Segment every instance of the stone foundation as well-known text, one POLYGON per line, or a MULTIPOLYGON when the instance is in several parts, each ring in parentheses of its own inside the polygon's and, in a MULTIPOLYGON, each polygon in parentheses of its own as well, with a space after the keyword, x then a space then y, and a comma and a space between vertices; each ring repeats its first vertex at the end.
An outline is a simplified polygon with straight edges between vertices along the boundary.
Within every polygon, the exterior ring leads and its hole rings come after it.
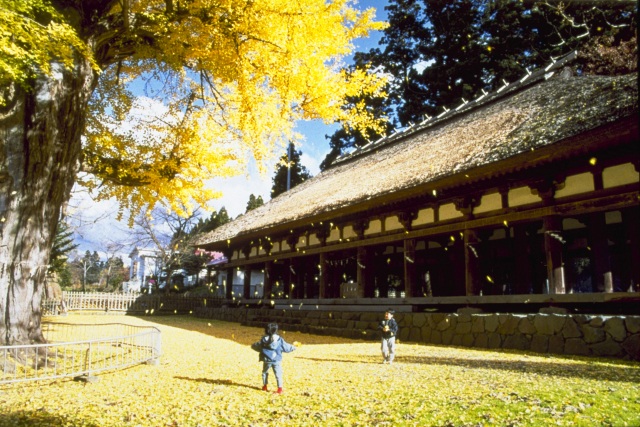
MULTIPOLYGON (((484 313, 472 309, 463 309, 456 313, 397 313, 395 317, 399 325, 399 340, 408 342, 492 349, 513 349, 533 352, 640 360, 640 316, 621 315, 617 316, 570 314, 551 309, 534 314, 484 313)), ((261 327, 270 322, 277 322, 283 330, 358 339, 379 340, 377 326, 384 313, 359 312, 279 310, 250 308, 201 308, 193 311, 197 316, 261 327)))

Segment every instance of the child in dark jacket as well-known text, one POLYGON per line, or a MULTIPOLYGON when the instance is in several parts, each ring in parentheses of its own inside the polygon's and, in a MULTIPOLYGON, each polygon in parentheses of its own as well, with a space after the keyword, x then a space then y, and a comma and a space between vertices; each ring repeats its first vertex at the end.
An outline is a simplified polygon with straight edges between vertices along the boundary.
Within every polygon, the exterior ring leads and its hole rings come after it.
POLYGON ((394 314, 394 310, 390 309, 385 312, 384 320, 380 322, 378 327, 381 331, 381 349, 383 357, 383 363, 392 364, 395 358, 396 338, 398 331, 398 325, 395 319, 393 318, 394 314))
POLYGON ((252 344, 251 348, 260 353, 259 360, 263 362, 262 376, 263 386, 262 390, 268 391, 268 380, 269 370, 272 369, 274 373, 278 387, 276 393, 281 394, 283 391, 282 353, 288 353, 295 350, 295 346, 289 344, 281 337, 277 334, 279 326, 275 323, 270 323, 265 328, 265 334, 260 341, 252 344))

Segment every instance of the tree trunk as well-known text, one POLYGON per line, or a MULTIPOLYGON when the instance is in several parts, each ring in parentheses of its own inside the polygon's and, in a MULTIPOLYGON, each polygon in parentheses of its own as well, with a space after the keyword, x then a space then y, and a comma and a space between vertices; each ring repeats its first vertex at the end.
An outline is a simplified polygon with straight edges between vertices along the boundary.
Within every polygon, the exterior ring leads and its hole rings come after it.
POLYGON ((74 70, 64 70, 59 64, 52 64, 52 76, 40 76, 35 79, 29 93, 15 87, 6 88, 8 103, 0 109, 0 312, 2 316, 0 323, 0 343, 8 345, 45 342, 41 330, 41 301, 44 294, 49 257, 62 206, 68 201, 80 165, 81 135, 84 129, 87 104, 97 78, 87 61, 78 61, 74 70))

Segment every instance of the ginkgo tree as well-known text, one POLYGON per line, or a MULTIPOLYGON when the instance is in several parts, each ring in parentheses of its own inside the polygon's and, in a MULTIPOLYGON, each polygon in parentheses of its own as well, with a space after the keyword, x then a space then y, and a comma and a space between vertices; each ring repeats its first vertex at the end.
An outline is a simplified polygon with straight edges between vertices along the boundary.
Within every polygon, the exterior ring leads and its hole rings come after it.
POLYGON ((374 10, 358 11, 351 0, 0 0, 0 283, 1 341, 10 344, 44 341, 40 326, 40 306, 49 256, 58 220, 75 182, 89 188, 97 199, 115 198, 122 207, 121 213, 151 209, 159 203, 186 215, 193 204, 204 204, 217 194, 206 187, 207 179, 239 172, 251 157, 260 167, 277 149, 298 138, 294 125, 297 120, 316 119, 341 122, 354 129, 376 128, 373 117, 363 103, 344 110, 345 100, 361 94, 379 94, 384 84, 380 76, 366 70, 348 72, 341 61, 353 50, 353 41, 384 25, 374 21, 374 10))

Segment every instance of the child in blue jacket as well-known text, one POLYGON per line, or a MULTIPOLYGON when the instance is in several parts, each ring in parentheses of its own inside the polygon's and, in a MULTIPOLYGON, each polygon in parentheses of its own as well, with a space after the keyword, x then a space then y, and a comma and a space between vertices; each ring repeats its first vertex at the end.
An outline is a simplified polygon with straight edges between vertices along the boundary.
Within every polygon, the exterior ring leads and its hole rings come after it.
POLYGON ((294 351, 296 347, 284 341, 284 339, 277 334, 279 326, 275 323, 270 323, 265 328, 265 334, 260 341, 252 344, 251 348, 260 353, 259 360, 263 362, 262 376, 263 386, 262 390, 268 391, 268 380, 269 370, 272 369, 274 373, 278 387, 276 393, 281 394, 283 390, 282 352, 287 353, 294 351))

